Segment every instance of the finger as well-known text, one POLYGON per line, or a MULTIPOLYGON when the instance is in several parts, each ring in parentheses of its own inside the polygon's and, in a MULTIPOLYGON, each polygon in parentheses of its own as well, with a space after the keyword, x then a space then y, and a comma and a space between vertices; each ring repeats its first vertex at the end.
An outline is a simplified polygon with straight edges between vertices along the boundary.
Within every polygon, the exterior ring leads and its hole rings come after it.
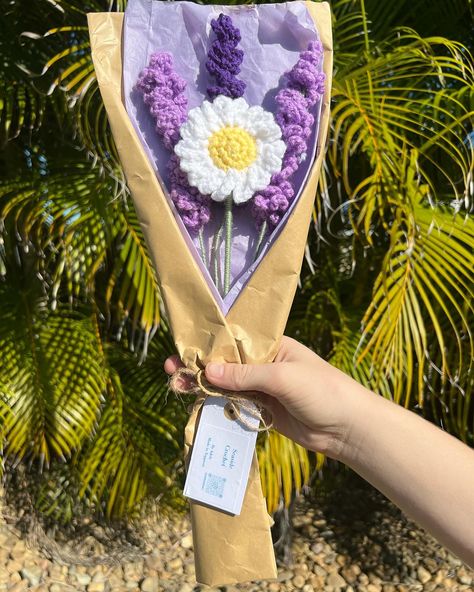
POLYGON ((172 374, 179 368, 184 366, 184 365, 181 361, 178 355, 174 355, 167 358, 164 364, 164 369, 167 374, 172 374))
POLYGON ((212 383, 226 389, 236 391, 262 391, 271 395, 277 394, 279 385, 280 368, 278 368, 278 364, 262 364, 258 365, 236 364, 231 363, 225 364, 219 364, 211 363, 206 366, 205 372, 207 379, 212 383))
POLYGON ((294 339, 284 335, 281 340, 279 350, 273 362, 288 362, 301 360, 303 358, 311 358, 315 355, 310 349, 294 339))

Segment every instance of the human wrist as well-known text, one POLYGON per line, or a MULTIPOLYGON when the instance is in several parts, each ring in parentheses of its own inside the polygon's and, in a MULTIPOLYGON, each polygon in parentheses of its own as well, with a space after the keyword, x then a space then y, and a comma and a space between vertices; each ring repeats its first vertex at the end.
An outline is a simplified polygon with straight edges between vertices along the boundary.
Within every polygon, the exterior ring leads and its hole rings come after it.
POLYGON ((349 376, 334 368, 338 375, 334 383, 334 396, 341 411, 338 418, 337 427, 328 445, 326 455, 349 466, 357 465, 357 459, 363 452, 364 446, 367 440, 368 430, 370 430, 370 419, 381 398, 371 391, 360 384, 349 376))

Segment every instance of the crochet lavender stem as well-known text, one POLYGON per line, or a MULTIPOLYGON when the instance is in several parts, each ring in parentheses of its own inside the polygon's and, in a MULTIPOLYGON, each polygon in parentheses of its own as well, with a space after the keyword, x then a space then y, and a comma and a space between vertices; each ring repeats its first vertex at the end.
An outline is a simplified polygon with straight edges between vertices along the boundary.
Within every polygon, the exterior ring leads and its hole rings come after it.
MULTIPOLYGON (((158 52, 151 55, 149 65, 140 73, 136 86, 137 90, 142 93, 144 102, 148 105, 151 114, 155 121, 156 132, 160 135, 166 148, 172 150, 179 139, 181 125, 186 121, 188 112, 188 103, 185 95, 186 83, 174 70, 172 56, 166 52, 158 52)), ((184 224, 190 231, 197 232, 210 220, 210 198, 200 194, 198 190, 190 186, 186 175, 180 170, 178 156, 172 155, 168 163, 170 186, 170 196, 178 211, 184 224)))
POLYGON ((208 71, 216 80, 216 84, 209 86, 207 90, 208 96, 212 99, 219 95, 223 95, 233 98, 241 97, 244 93, 246 84, 235 76, 240 73, 240 67, 242 63, 244 54, 242 50, 236 47, 242 38, 239 29, 234 26, 230 17, 220 13, 219 18, 211 20, 211 26, 216 38, 208 52, 208 58, 206 62, 206 67, 208 71))
POLYGON ((266 221, 271 229, 276 227, 291 204, 294 197, 294 188, 290 181, 291 177, 297 170, 307 151, 314 120, 311 110, 324 93, 325 75, 320 69, 323 50, 321 43, 317 42, 311 42, 307 50, 301 53, 297 62, 290 72, 285 75, 287 87, 279 91, 275 99, 277 104, 277 112, 275 117, 282 131, 282 137, 287 147, 283 160, 281 171, 273 175, 270 185, 255 195, 252 201, 252 211, 259 229, 266 221))

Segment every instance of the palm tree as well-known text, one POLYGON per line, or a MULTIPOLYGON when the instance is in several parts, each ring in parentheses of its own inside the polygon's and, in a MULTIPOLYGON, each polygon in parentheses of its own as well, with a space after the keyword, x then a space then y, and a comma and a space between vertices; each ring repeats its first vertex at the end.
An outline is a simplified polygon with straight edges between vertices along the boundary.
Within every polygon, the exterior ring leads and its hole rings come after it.
MULTIPOLYGON (((18 461, 28 461, 43 469, 43 508, 57 517, 69 518, 65 496, 78 496, 110 516, 132 514, 149 494, 177 497, 183 476, 181 446, 186 404, 168 395, 161 362, 174 349, 161 308, 156 280, 120 168, 92 68, 85 17, 86 11, 123 10, 125 2, 64 0, 11 1, 2 20, 1 48, 0 124, 2 181, 0 187, 0 431, 3 464, 10 472, 18 461)), ((469 51, 471 2, 454 0, 440 4, 419 0, 380 3, 375 0, 334 0, 335 64, 331 132, 300 284, 287 331, 373 390, 423 414, 472 445, 474 441, 472 358, 472 289, 474 225, 470 215, 473 181, 472 146, 466 139, 472 130, 473 64, 469 51)), ((274 432, 258 443, 264 491, 270 512, 285 504, 323 467, 323 456, 316 457, 274 432)))

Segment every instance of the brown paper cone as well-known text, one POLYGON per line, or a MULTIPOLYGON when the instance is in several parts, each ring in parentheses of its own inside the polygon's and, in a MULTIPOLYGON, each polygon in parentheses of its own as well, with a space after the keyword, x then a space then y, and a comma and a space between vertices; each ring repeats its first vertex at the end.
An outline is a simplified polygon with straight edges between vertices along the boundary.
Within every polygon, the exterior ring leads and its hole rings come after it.
MULTIPOLYGON (((262 363, 272 361, 276 355, 292 303, 302 262, 328 127, 332 58, 331 18, 328 3, 307 2, 307 8, 317 26, 324 48, 324 68, 327 82, 321 117, 316 157, 305 188, 285 227, 239 296, 226 317, 222 313, 184 240, 164 191, 133 127, 122 101, 122 35, 123 15, 118 13, 96 13, 88 15, 92 54, 97 77, 115 141, 149 251, 157 272, 160 287, 177 350, 186 366, 194 370, 201 368, 211 360, 244 363, 262 363)), ((241 514, 233 516, 191 501, 191 512, 197 580, 202 583, 216 585, 275 578, 277 573, 270 531, 271 519, 268 515, 261 488, 257 458, 255 453, 241 514)), ((196 401, 185 431, 185 456, 189 455, 202 402, 201 398, 196 401)))

